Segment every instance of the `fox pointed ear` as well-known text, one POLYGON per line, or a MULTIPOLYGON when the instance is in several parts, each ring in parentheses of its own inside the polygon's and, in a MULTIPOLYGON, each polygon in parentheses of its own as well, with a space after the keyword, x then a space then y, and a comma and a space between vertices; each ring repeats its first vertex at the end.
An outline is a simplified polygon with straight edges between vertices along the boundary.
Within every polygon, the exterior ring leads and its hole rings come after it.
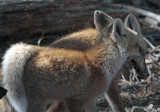
POLYGON ((126 36, 125 35, 125 30, 124 25, 121 19, 115 19, 114 23, 113 24, 112 33, 110 34, 114 35, 110 37, 112 38, 114 42, 118 42, 121 41, 122 37, 126 36))
POLYGON ((133 33, 137 34, 141 34, 141 28, 137 19, 133 14, 129 14, 125 19, 124 23, 125 27, 130 29, 133 33))
POLYGON ((96 29, 99 33, 100 32, 105 29, 109 29, 109 28, 113 22, 114 19, 108 15, 101 11, 97 10, 94 12, 94 23, 96 27, 96 29))

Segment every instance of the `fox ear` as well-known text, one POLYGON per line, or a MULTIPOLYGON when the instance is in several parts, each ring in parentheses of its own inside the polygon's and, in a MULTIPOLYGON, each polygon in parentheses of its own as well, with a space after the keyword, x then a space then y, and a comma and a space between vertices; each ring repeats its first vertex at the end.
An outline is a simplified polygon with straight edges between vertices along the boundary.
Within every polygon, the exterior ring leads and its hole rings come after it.
POLYGON ((99 33, 100 32, 103 30, 108 30, 111 25, 113 22, 113 18, 101 11, 97 10, 94 12, 94 23, 96 27, 96 29, 99 33))
POLYGON ((133 14, 129 14, 125 19, 124 23, 125 27, 130 29, 133 33, 137 34, 141 34, 141 28, 137 19, 133 14))
POLYGON ((113 41, 117 42, 121 41, 122 37, 126 36, 125 35, 125 30, 124 25, 121 19, 115 19, 114 23, 113 24, 112 32, 113 36, 110 37, 114 40, 113 41))

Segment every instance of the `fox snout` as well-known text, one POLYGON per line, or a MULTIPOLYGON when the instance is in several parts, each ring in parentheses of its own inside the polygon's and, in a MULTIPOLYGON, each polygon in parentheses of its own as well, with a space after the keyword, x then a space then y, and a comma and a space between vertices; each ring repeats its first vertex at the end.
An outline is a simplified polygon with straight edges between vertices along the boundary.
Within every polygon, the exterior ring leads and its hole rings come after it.
POLYGON ((144 57, 138 57, 140 58, 138 59, 136 60, 135 58, 130 60, 129 62, 131 66, 133 66, 137 73, 138 80, 139 79, 146 79, 149 75, 147 67, 145 62, 144 59, 142 59, 144 57), (140 59, 142 60, 138 60, 140 59), (137 63, 137 61, 138 61, 138 62, 137 63))
POLYGON ((141 72, 139 76, 138 74, 138 79, 144 79, 148 78, 149 74, 149 72, 147 68, 146 63, 142 72, 141 70, 141 72))

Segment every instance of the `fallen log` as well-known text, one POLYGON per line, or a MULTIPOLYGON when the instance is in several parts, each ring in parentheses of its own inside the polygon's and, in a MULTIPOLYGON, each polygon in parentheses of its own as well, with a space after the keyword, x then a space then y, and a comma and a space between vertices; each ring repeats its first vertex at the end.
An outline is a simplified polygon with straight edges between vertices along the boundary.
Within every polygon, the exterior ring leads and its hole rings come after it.
POLYGON ((127 5, 121 4, 115 4, 111 5, 106 5, 113 8, 119 8, 126 9, 130 12, 131 12, 142 15, 148 17, 149 17, 156 20, 156 21, 160 22, 160 15, 146 10, 142 9, 127 5))
POLYGON ((70 31, 78 29, 85 28, 93 26, 93 12, 98 9, 103 11, 113 16, 114 17, 119 17, 123 18, 129 13, 124 10, 111 10, 111 8, 107 8, 103 3, 95 1, 83 1, 79 3, 72 2, 68 2, 70 0, 66 0, 67 2, 60 2, 61 0, 57 1, 49 2, 45 1, 44 3, 43 1, 39 2, 32 1, 17 3, 0 5, 0 38, 1 42, 5 37, 19 37, 23 38, 27 36, 31 36, 36 34, 51 33, 58 33, 66 31, 70 31))

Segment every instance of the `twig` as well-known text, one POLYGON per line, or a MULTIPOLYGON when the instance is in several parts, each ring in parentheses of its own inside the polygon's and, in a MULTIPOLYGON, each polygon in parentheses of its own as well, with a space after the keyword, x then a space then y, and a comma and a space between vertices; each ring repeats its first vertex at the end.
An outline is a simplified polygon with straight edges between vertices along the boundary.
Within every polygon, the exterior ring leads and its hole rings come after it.
POLYGON ((142 86, 138 84, 134 84, 136 85, 130 85, 124 86, 120 88, 122 91, 126 91, 131 88, 136 88, 136 87, 140 88, 142 86))
POLYGON ((129 78, 129 80, 132 86, 134 84, 132 80, 132 75, 130 75, 129 78))
POLYGON ((149 41, 149 40, 144 37, 143 38, 148 45, 153 49, 157 48, 149 41))
POLYGON ((152 63, 158 61, 158 57, 153 54, 148 54, 148 59, 150 63, 152 63))
POLYGON ((149 66, 150 65, 147 65, 147 69, 149 74, 150 79, 152 80, 153 79, 154 81, 155 78, 152 74, 150 69, 149 66))
POLYGON ((121 76, 123 80, 126 80, 122 72, 121 75, 121 76))
POLYGON ((156 51, 160 52, 160 45, 159 45, 154 48, 156 49, 152 49, 148 51, 151 53, 154 52, 158 52, 156 51))
POLYGON ((155 54, 154 52, 153 54, 157 59, 157 61, 160 56, 160 54, 155 54))
POLYGON ((135 69, 133 67, 132 72, 133 70, 133 77, 138 81, 136 82, 140 83, 139 78, 138 80, 137 75, 135 69))

